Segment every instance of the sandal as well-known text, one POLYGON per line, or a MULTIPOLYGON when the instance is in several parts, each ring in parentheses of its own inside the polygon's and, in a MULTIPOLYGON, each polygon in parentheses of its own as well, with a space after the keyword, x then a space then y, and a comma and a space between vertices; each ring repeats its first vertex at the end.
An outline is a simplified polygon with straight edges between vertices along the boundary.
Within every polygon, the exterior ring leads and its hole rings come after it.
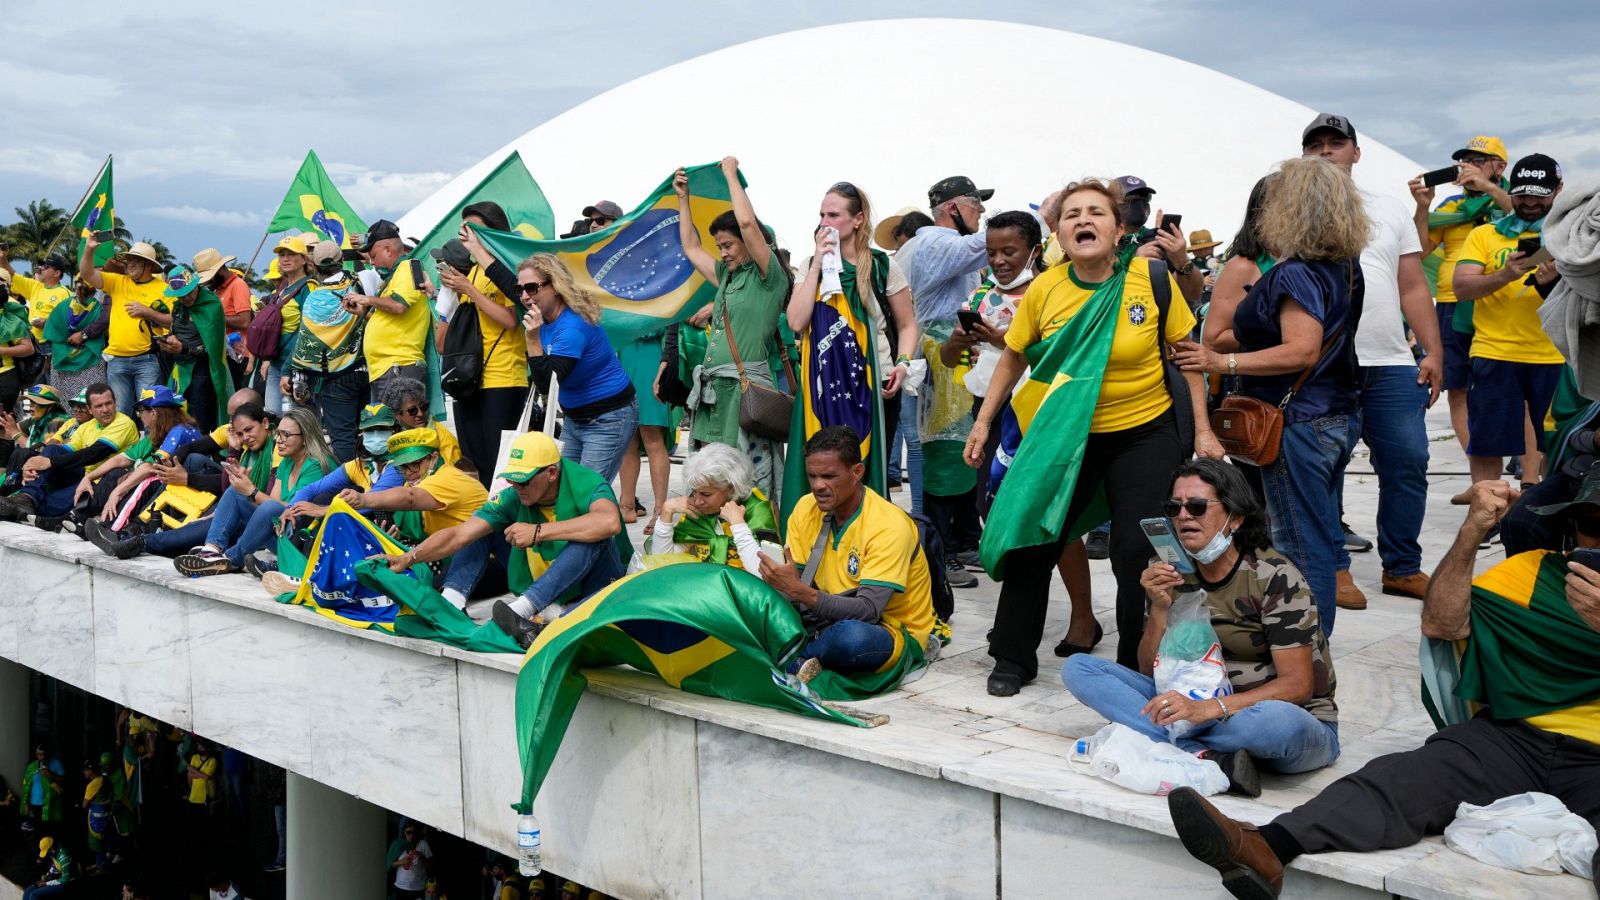
POLYGON ((1054 655, 1061 658, 1066 658, 1079 653, 1090 653, 1101 641, 1104 637, 1102 626, 1096 620, 1093 641, 1087 646, 1071 644, 1065 636, 1054 648, 1054 655))

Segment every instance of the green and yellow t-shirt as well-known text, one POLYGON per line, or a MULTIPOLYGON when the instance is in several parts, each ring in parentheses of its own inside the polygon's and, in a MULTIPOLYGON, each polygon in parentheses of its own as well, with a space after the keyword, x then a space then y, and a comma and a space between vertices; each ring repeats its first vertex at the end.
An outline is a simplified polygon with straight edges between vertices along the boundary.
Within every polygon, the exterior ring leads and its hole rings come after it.
MULTIPOLYGON (((1158 335, 1158 311, 1151 287, 1147 258, 1133 257, 1127 271, 1110 351, 1090 429, 1092 433, 1118 432, 1147 423, 1170 409, 1172 400, 1164 381, 1161 339, 1169 343, 1186 339, 1197 323, 1172 276, 1168 273, 1170 296, 1166 336, 1158 335)), ((1079 280, 1071 263, 1050 268, 1034 279, 1018 306, 1006 336, 1007 347, 1019 353, 1054 334, 1079 311, 1100 284, 1079 280)))
POLYGON ((426 510, 421 512, 425 530, 430 535, 464 522, 480 509, 488 499, 487 491, 478 479, 453 465, 445 464, 421 480, 416 487, 444 505, 442 509, 426 510))
MULTIPOLYGON (((1543 300, 1534 288, 1518 279, 1491 294, 1477 299, 1474 305, 1473 334, 1469 353, 1471 357, 1511 362, 1557 364, 1565 361, 1541 326, 1538 309, 1543 300)), ((1456 264, 1481 264, 1485 275, 1501 271, 1522 237, 1537 237, 1538 233, 1526 232, 1514 238, 1500 234, 1492 223, 1473 228, 1464 242, 1456 264)))
MULTIPOLYGON (((1439 269, 1441 276, 1438 281, 1435 300, 1439 303, 1452 303, 1457 301, 1452 278, 1448 276, 1461 256, 1461 251, 1469 234, 1478 226, 1470 221, 1428 230, 1429 240, 1437 245, 1441 259, 1439 269)), ((1437 214, 1457 213, 1470 198, 1463 193, 1446 199, 1433 211, 1437 214)), ((1498 213, 1498 207, 1493 207, 1494 212, 1498 213)))
POLYGON ((152 336, 166 333, 164 329, 129 314, 127 307, 130 302, 138 302, 152 308, 164 310, 169 307, 163 295, 165 284, 161 279, 153 277, 144 283, 137 283, 125 275, 101 272, 103 290, 110 302, 110 310, 106 353, 114 357, 132 357, 152 352, 152 336))
POLYGON ((430 300, 420 285, 415 284, 411 274, 412 266, 403 260, 380 292, 381 296, 405 304, 406 311, 397 315, 375 308, 369 312, 365 335, 364 349, 370 379, 377 379, 394 366, 420 364, 424 359, 427 331, 433 324, 430 300))
MULTIPOLYGON (((904 648, 901 624, 924 646, 934 624, 930 580, 916 525, 906 512, 873 491, 864 490, 860 507, 848 521, 836 524, 815 574, 815 588, 829 594, 844 594, 867 584, 888 588, 894 592, 878 623, 892 635, 895 649, 879 671, 885 671, 897 664, 904 648)), ((812 494, 800 498, 789 519, 787 546, 797 567, 805 569, 825 519, 812 494)))
POLYGON ((35 340, 43 341, 43 325, 32 325, 33 320, 46 320, 59 303, 73 296, 73 290, 60 284, 51 287, 35 279, 19 274, 12 278, 12 291, 23 298, 27 305, 27 313, 35 340))
POLYGON ((74 451, 80 451, 88 448, 98 442, 106 444, 118 452, 128 449, 139 439, 139 431, 132 419, 123 413, 118 413, 109 424, 102 425, 98 419, 91 419, 73 432, 70 438, 64 443, 74 451))
MULTIPOLYGON (((491 301, 511 310, 515 319, 513 329, 503 329, 479 309, 478 312, 483 341, 483 388, 524 387, 528 385, 526 340, 520 321, 523 308, 513 300, 505 297, 481 268, 475 266, 468 275, 473 285, 491 301)), ((469 296, 462 296, 461 303, 475 303, 469 296)))
POLYGON ((219 763, 215 756, 203 759, 200 755, 196 754, 189 758, 189 766, 200 771, 206 777, 192 781, 189 787, 188 803, 199 805, 215 800, 217 795, 216 779, 219 763))

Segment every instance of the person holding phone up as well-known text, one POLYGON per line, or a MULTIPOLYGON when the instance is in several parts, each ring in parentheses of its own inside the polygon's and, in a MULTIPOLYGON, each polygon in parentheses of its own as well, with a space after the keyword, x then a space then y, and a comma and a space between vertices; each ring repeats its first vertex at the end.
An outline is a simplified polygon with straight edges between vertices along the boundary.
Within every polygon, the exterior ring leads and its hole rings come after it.
POLYGON ((1173 743, 1217 762, 1230 779, 1230 789, 1253 797, 1259 794, 1256 767, 1281 774, 1306 772, 1332 764, 1340 754, 1333 660, 1306 579, 1285 555, 1273 549, 1266 512, 1238 468, 1219 460, 1197 459, 1176 469, 1163 510, 1195 572, 1187 575, 1156 557, 1140 576, 1150 606, 1136 671, 1085 653, 1071 656, 1062 668, 1062 681, 1073 696, 1110 720, 1127 726, 1158 742, 1171 741, 1165 726, 1185 720, 1200 726, 1173 743), (1234 693, 1199 701, 1173 690, 1158 695, 1151 675, 1175 597, 1200 590, 1217 634, 1234 693))

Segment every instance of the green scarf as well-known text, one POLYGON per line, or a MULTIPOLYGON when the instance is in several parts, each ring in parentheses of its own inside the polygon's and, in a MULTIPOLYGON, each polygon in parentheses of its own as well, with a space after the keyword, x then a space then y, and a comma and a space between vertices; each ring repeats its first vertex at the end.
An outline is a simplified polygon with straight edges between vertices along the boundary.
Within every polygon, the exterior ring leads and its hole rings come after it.
MULTIPOLYGON (((227 422, 227 400, 233 393, 233 383, 227 364, 225 315, 219 298, 208 288, 197 288, 197 296, 192 305, 177 301, 173 310, 173 316, 185 316, 192 320, 200 334, 206 354, 214 396, 216 421, 227 422)), ((181 394, 186 393, 193 380, 194 361, 174 363, 169 382, 175 391, 181 394)))
MULTIPOLYGON (((608 483, 597 472, 564 459, 559 463, 561 471, 556 502, 554 507, 555 521, 569 521, 587 513, 597 491, 608 483)), ((537 545, 519 553, 513 553, 507 567, 507 580, 512 592, 520 595, 532 584, 535 578, 530 557, 536 554, 542 561, 540 574, 567 545, 567 541, 543 541, 537 545)), ((619 554, 620 561, 625 564, 632 558, 633 548, 625 528, 613 538, 619 554)), ((568 594, 558 598, 558 602, 567 602, 576 590, 576 584, 568 594)), ((533 521, 543 521, 541 516, 533 521)))
MULTIPOLYGON (((1483 224, 1497 214, 1493 196, 1486 194, 1473 195, 1466 194, 1459 205, 1449 211, 1436 211, 1428 213, 1428 227, 1430 231, 1462 224, 1483 224)), ((1507 189, 1509 184, 1503 177, 1498 184, 1503 189, 1507 189)))
MULTIPOLYGON (((703 561, 728 565, 730 550, 737 556, 732 538, 723 532, 720 518, 688 514, 674 527, 673 538, 675 543, 693 546, 702 545, 707 547, 708 552, 703 561)), ((751 495, 742 502, 746 523, 753 532, 769 531, 775 533, 778 529, 770 502, 759 489, 753 489, 751 495)))
POLYGON ((58 821, 62 818, 61 803, 61 787, 51 781, 43 774, 44 764, 35 759, 26 768, 22 781, 20 795, 23 802, 27 803, 32 791, 32 780, 38 778, 44 779, 43 795, 44 801, 42 806, 41 819, 46 822, 58 821))
POLYGON ((67 341, 71 334, 83 331, 98 319, 103 305, 97 294, 88 299, 88 304, 75 313, 73 308, 78 302, 75 298, 58 304, 47 318, 42 330, 44 340, 51 345, 51 369, 66 373, 78 373, 99 363, 108 339, 104 334, 94 339, 85 334, 83 343, 75 346, 67 341))
POLYGON ((1067 519, 1116 327, 1127 269, 1120 261, 1080 308, 1056 333, 1024 351, 1032 371, 1010 401, 1024 435, 996 496, 981 539, 980 551, 985 570, 1002 579, 1004 558, 1012 549, 1054 543, 1065 528, 1069 540, 1106 520, 1104 500, 1093 501, 1074 523, 1067 519))
POLYGON ((1542 234, 1542 225, 1544 221, 1544 217, 1532 221, 1524 220, 1514 212, 1503 215, 1493 221, 1493 225, 1496 231, 1504 237, 1517 238, 1527 233, 1542 234))
POLYGON ((1567 556, 1549 551, 1541 561, 1529 605, 1525 607, 1483 588, 1473 587, 1470 610, 1471 636, 1461 663, 1461 676, 1457 691, 1459 698, 1487 706, 1496 719, 1517 719, 1558 711, 1600 698, 1600 671, 1594 663, 1600 656, 1600 635, 1579 616, 1566 599, 1567 556))
POLYGON ((275 470, 272 459, 275 451, 275 437, 269 433, 267 441, 259 451, 245 449, 240 456, 241 467, 247 472, 252 483, 259 491, 269 492, 275 470))
POLYGON ((59 428, 69 417, 66 413, 56 410, 52 410, 41 417, 30 420, 23 427, 24 437, 29 447, 39 447, 43 445, 45 440, 59 428))
POLYGON ((0 311, 0 344, 10 345, 31 334, 31 326, 28 320, 26 308, 23 304, 14 300, 7 300, 4 306, 0 311))

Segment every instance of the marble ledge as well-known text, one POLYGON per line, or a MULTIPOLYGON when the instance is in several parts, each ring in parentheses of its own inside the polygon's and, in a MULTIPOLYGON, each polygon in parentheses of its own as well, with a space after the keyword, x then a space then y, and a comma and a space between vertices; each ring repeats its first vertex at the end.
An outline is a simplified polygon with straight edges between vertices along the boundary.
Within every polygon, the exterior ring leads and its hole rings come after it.
MULTIPOLYGON (((1532 875, 1491 866, 1441 846, 1438 852, 1399 868, 1389 873, 1384 886, 1393 894, 1421 900, 1581 900, 1591 900, 1595 895, 1595 884, 1573 875, 1532 875)), ((1332 854, 1340 856, 1352 856, 1356 854, 1332 854)))

